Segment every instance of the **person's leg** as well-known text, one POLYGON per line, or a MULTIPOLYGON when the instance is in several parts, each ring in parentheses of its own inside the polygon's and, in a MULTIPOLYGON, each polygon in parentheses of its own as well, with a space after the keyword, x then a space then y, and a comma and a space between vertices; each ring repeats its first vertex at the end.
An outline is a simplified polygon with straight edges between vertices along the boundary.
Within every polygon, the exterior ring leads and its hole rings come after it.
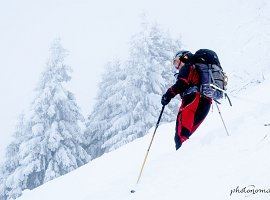
POLYGON ((182 104, 179 111, 176 122, 176 131, 175 138, 176 150, 180 148, 183 142, 189 139, 194 122, 194 118, 199 102, 200 97, 199 93, 194 93, 187 96, 183 99, 182 100, 182 104))
POLYGON ((193 126, 191 130, 191 134, 193 134, 203 121, 206 117, 209 112, 210 108, 211 108, 212 100, 205 97, 201 97, 200 100, 198 107, 195 113, 194 122, 193 126))
POLYGON ((181 106, 178 113, 176 121, 175 134, 174 140, 175 142, 175 147, 177 151, 180 147, 181 147, 182 143, 179 136, 182 133, 180 133, 182 128, 181 125, 181 112, 182 114, 181 107, 183 106, 181 106))

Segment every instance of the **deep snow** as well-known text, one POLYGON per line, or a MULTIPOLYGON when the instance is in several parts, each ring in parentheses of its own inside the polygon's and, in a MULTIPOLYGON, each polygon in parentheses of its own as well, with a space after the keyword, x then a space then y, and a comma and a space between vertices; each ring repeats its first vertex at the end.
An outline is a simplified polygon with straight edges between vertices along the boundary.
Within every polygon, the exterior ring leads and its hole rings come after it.
POLYGON ((63 200, 85 200, 89 199, 100 200, 124 200, 133 199, 144 200, 153 199, 157 200, 172 199, 183 199, 187 200, 200 199, 214 200, 219 199, 252 199, 265 200, 270 198, 270 193, 255 193, 257 194, 232 192, 238 188, 238 192, 246 186, 246 192, 258 189, 264 189, 270 192, 269 154, 270 150, 270 126, 263 126, 270 123, 269 114, 270 95, 266 92, 270 85, 270 76, 268 75, 263 82, 243 91, 239 95, 232 97, 233 107, 229 106, 226 100, 219 106, 230 135, 227 135, 215 105, 205 121, 188 141, 183 145, 179 151, 175 151, 173 142, 174 128, 174 123, 162 124, 158 129, 145 166, 142 176, 138 185, 136 183, 144 156, 148 147, 154 128, 152 128, 146 136, 92 161, 88 164, 66 175, 49 182, 32 191, 25 191, 19 200, 63 200), (131 189, 137 190, 134 194, 129 193, 131 189))

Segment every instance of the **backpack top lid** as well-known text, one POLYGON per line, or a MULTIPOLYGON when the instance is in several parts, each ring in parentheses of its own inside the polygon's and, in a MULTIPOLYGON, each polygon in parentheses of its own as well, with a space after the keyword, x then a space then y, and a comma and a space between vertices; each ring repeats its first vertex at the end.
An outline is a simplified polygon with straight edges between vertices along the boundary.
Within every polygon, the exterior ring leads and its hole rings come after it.
POLYGON ((193 57, 193 62, 195 63, 210 64, 214 64, 220 66, 220 63, 217 55, 213 50, 205 49, 201 49, 197 51, 196 52, 193 57))

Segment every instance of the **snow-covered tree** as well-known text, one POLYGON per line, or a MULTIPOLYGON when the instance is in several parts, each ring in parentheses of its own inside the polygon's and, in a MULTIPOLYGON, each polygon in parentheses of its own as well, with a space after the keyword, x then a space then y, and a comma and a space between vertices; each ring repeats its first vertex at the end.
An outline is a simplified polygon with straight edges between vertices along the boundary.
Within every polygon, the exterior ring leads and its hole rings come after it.
MULTIPOLYGON (((0 165, 0 200, 8 199, 6 198, 8 197, 10 192, 6 184, 7 177, 14 172, 19 165, 19 146, 23 141, 27 140, 25 133, 26 133, 25 129, 26 127, 24 114, 23 114, 19 116, 17 125, 15 131, 16 132, 12 135, 17 139, 7 146, 6 151, 6 156, 5 154, 6 159, 5 162, 0 165)), ((22 191, 19 187, 19 193, 22 191)))
POLYGON ((10 154, 3 165, 4 177, 2 181, 4 185, 2 188, 3 196, 15 198, 21 195, 21 191, 25 189, 32 189, 48 181, 65 174, 81 166, 89 161, 90 157, 83 148, 82 145, 85 140, 80 127, 84 120, 76 103, 74 95, 69 90, 65 89, 63 84, 71 80, 70 72, 71 68, 64 63, 64 59, 67 55, 67 51, 62 47, 59 38, 53 42, 51 49, 51 56, 47 63, 46 68, 42 75, 36 91, 37 94, 31 106, 30 112, 26 121, 23 121, 22 125, 17 134, 15 135, 16 139, 9 147, 7 152, 10 154))
POLYGON ((104 149, 100 148, 104 142, 104 137, 101 133, 105 133, 110 128, 117 118, 118 115, 125 111, 120 109, 123 108, 122 103, 126 101, 126 97, 122 96, 119 90, 125 83, 126 78, 127 74, 121 69, 121 65, 119 60, 115 60, 115 61, 107 63, 106 67, 105 65, 106 71, 102 76, 102 80, 99 85, 99 90, 96 99, 97 100, 91 115, 90 115, 86 124, 87 129, 86 130, 86 140, 90 146, 88 148, 88 153, 91 155, 101 155, 104 153, 104 149))
MULTIPOLYGON (((94 107, 93 111, 88 118, 87 127, 85 134, 87 136, 88 150, 91 154, 93 158, 115 149, 137 138, 144 136, 150 128, 154 126, 158 117, 162 106, 160 102, 161 96, 175 81, 172 67, 170 61, 176 51, 180 49, 181 43, 177 40, 173 40, 168 33, 161 30, 157 24, 151 25, 147 23, 143 23, 141 32, 137 33, 132 39, 130 47, 129 59, 121 65, 118 61, 110 67, 106 67, 107 71, 103 78, 99 89, 100 91, 97 97, 97 103, 94 107)), ((170 121, 175 120, 175 114, 177 113, 179 101, 173 101, 166 108, 162 118, 163 121, 170 121)))

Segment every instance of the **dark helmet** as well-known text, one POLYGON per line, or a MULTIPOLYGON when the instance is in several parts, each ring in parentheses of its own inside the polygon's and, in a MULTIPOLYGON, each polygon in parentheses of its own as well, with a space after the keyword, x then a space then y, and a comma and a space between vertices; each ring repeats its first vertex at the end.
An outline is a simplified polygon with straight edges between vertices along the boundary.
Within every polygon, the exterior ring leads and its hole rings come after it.
POLYGON ((190 51, 182 50, 180 51, 178 51, 175 55, 172 62, 175 68, 178 69, 179 69, 181 63, 190 63, 193 57, 193 55, 190 51))

